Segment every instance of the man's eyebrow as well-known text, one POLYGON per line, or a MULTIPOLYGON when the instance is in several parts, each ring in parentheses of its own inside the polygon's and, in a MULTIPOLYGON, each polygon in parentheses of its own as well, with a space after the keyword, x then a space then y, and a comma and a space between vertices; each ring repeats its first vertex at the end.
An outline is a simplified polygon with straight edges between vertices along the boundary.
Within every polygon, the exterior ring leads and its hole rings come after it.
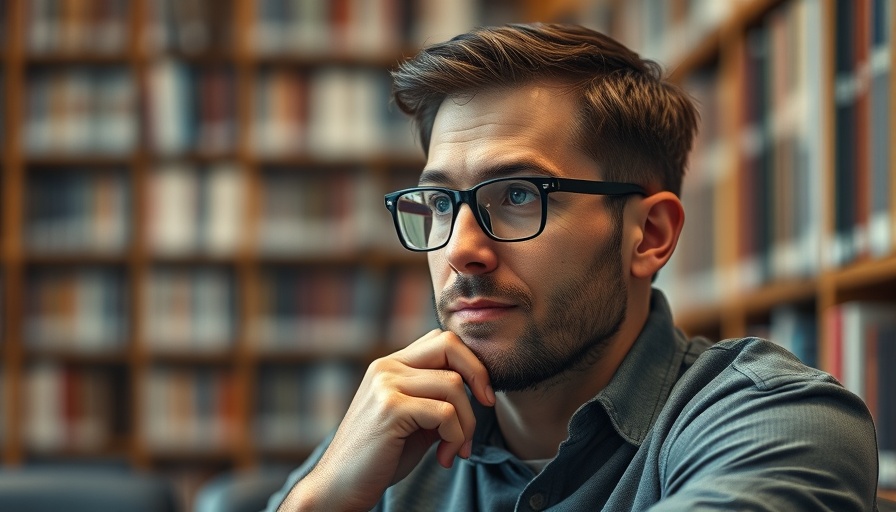
MULTIPOLYGON (((542 165, 529 161, 525 161, 496 165, 485 169, 476 173, 478 182, 481 182, 496 178, 522 174, 529 175, 537 175, 556 176, 557 173, 550 171, 542 165)), ((419 185, 441 185, 448 186, 455 185, 454 173, 449 172, 441 169, 429 169, 422 172, 419 181, 419 185)))

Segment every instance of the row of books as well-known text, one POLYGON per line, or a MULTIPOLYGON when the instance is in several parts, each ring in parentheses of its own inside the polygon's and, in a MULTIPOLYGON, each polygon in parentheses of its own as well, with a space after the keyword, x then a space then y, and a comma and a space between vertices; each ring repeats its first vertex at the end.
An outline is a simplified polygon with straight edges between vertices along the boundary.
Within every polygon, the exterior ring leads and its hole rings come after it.
MULTIPOLYGON (((258 303, 248 321, 248 337, 258 351, 270 353, 300 353, 350 355, 366 355, 385 337, 390 348, 399 348, 413 341, 437 325, 434 318, 431 284, 424 268, 394 270, 385 277, 371 271, 351 268, 309 269, 285 265, 263 269, 258 282, 258 303)), ((128 307, 130 300, 121 272, 94 268, 40 268, 30 273, 26 286, 24 336, 30 348, 103 353, 123 348, 130 338, 128 307)), ((152 270, 144 287, 145 295, 142 299, 143 338, 151 351, 158 353, 220 351, 231 351, 238 336, 239 302, 241 297, 232 270, 218 266, 184 267, 161 266, 152 270)))
POLYGON ((369 172, 364 170, 329 172, 298 172, 290 167, 272 167, 263 169, 258 188, 259 219, 249 221, 247 204, 250 199, 245 173, 241 168, 229 163, 198 167, 175 163, 161 168, 150 176, 148 233, 150 250, 155 253, 169 255, 201 253, 223 255, 232 254, 242 242, 247 242, 261 254, 275 256, 345 253, 371 247, 387 250, 399 250, 388 213, 381 207, 382 192, 369 172))
POLYGON ((80 369, 49 362, 41 362, 27 368, 24 380, 24 426, 23 431, 27 446, 37 452, 65 450, 90 451, 108 446, 114 433, 115 399, 114 395, 115 383, 112 375, 100 369, 80 369))
MULTIPOLYGON (((126 155, 136 150, 141 125, 148 130, 150 149, 161 156, 191 152, 231 154, 239 144, 238 97, 235 73, 230 65, 198 65, 167 59, 151 64, 149 72, 148 107, 147 116, 138 115, 136 85, 129 68, 116 66, 39 68, 28 74, 23 142, 26 152, 35 155, 79 154, 126 155)), ((388 73, 380 69, 322 68, 314 71, 286 68, 271 68, 259 73, 253 85, 252 120, 248 127, 250 153, 262 157, 307 154, 320 158, 341 159, 386 154, 408 155, 415 150, 415 138, 409 122, 390 102, 388 73)))
POLYGON ((396 55, 401 48, 401 8, 399 0, 339 0, 328 2, 317 2, 309 0, 261 0, 254 3, 256 19, 251 28, 251 40, 258 54, 349 54, 359 56, 375 56, 396 55))
MULTIPOLYGON (((31 0, 24 2, 27 49, 35 55, 60 52, 67 53, 112 54, 121 53, 125 49, 130 31, 129 15, 131 2, 127 0, 31 0)), ((0 8, 6 8, 5 1, 0 8)))
MULTIPOLYGON (((7 426, 7 414, 6 407, 0 407, 0 442, 4 442, 6 438, 7 426)), ((0 396, 6 397, 9 387, 7 383, 7 374, 0 367, 0 396)))
POLYGON ((163 165, 151 173, 148 182, 148 202, 147 233, 150 252, 162 255, 172 255, 204 253, 214 255, 233 254, 238 248, 247 226, 248 202, 245 169, 229 161, 205 166, 196 166, 177 162, 163 165))
POLYGON ((90 267, 82 269, 54 268, 32 272, 28 277, 24 300, 25 308, 24 326, 26 343, 31 347, 96 352, 105 352, 123 346, 128 328, 126 311, 129 299, 124 286, 123 275, 118 271, 90 267))
POLYGON ((131 202, 128 176, 120 170, 91 172, 80 169, 71 170, 29 173, 27 177, 24 232, 25 246, 30 250, 37 252, 88 251, 98 253, 112 253, 124 251, 131 231, 129 225, 131 202))
POLYGON ((698 133, 683 186, 681 198, 687 215, 687 219, 677 248, 671 259, 660 273, 658 284, 667 294, 676 307, 684 308, 712 303, 718 300, 722 294, 720 271, 720 256, 714 248, 720 243, 717 233, 719 226, 719 218, 715 213, 718 202, 718 191, 732 168, 725 159, 730 152, 730 145, 722 134, 722 103, 719 73, 713 67, 694 73, 684 85, 696 102, 701 121, 701 129, 698 133))
MULTIPOLYGON (((711 33, 717 30, 744 5, 755 0, 735 0, 723 2, 712 0, 691 0, 684 2, 670 2, 663 0, 632 0, 595 12, 585 11, 586 21, 595 21, 598 29, 606 31, 613 34, 630 47, 638 50, 643 56, 662 62, 679 62, 684 55, 692 53, 699 44, 711 33)), ((599 7, 606 6, 605 2, 589 2, 599 7)))
POLYGON ((154 367, 149 372, 143 387, 144 391, 142 416, 147 446, 154 450, 167 451, 187 450, 192 452, 225 449, 232 446, 238 433, 237 401, 234 374, 226 370, 167 367, 154 367))
POLYGON ((893 368, 896 363, 896 302, 847 302, 838 305, 825 313, 825 321, 831 336, 828 359, 832 364, 831 373, 841 381, 846 388, 863 398, 875 418, 880 454, 879 485, 885 488, 896 488, 896 395, 894 391, 896 384, 893 368))
MULTIPOLYGON (((169 51, 194 54, 234 49, 236 25, 243 19, 237 12, 250 14, 249 41, 253 51, 259 54, 347 54, 378 57, 397 55, 402 48, 441 41, 471 28, 480 17, 480 8, 474 0, 464 0, 448 4, 435 0, 338 0, 327 2, 315 0, 158 0, 147 3, 149 20, 143 43, 151 52, 169 51), (248 1, 248 11, 239 8, 248 1)), ((26 3, 26 48, 34 55, 54 53, 119 54, 125 52, 131 36, 134 2, 127 0, 84 1, 80 0, 33 0, 26 3)), ((6 2, 0 5, 5 14, 6 2)))
MULTIPOLYGON (((794 0, 778 4, 745 29, 745 39, 734 59, 739 71, 723 75, 736 78, 737 84, 722 83, 723 69, 714 62, 690 74, 684 86, 699 99, 703 108, 719 101, 712 96, 737 90, 738 108, 736 115, 738 139, 733 146, 716 143, 728 135, 714 115, 702 115, 704 135, 697 141, 683 195, 688 218, 679 248, 670 265, 677 282, 686 282, 688 290, 701 290, 683 297, 687 303, 712 304, 721 290, 747 290, 775 280, 815 276, 823 266, 842 266, 860 257, 884 257, 893 253, 896 227, 893 218, 890 103, 893 5, 885 0, 842 1, 835 4, 836 32, 831 52, 823 43, 825 5, 809 0, 794 0), (825 90, 827 63, 838 69, 832 97, 825 90), (825 232, 826 205, 834 204, 833 232, 825 232), (737 225, 724 228, 717 223, 729 210, 737 225), (833 146, 824 143, 827 125, 837 134, 833 146), (826 178, 827 169, 834 169, 833 187, 826 178), (731 190, 730 199, 720 200, 719 194, 731 190), (726 253, 728 247, 734 247, 735 255, 726 253)), ((723 114, 732 121, 730 107, 723 114)))
MULTIPOLYGON (((354 55, 379 58, 396 56, 405 47, 441 41, 472 28, 480 17, 480 7, 475 0, 464 0, 447 3, 436 0, 337 0, 326 2, 314 0, 259 0, 250 2, 247 13, 253 21, 249 25, 249 43, 253 52, 260 55, 354 55)), ((234 10, 240 6, 240 0, 161 0, 151 3, 151 25, 148 31, 148 47, 156 51, 174 51, 193 54, 234 48, 234 10)))
MULTIPOLYGON (((253 108, 249 151, 261 156, 308 154, 320 158, 349 158, 375 154, 408 154, 415 146, 410 124, 389 103, 390 82, 386 70, 326 67, 311 71, 286 67, 276 67, 260 72, 253 86, 253 108)), ((237 145, 237 109, 238 101, 235 74, 228 65, 198 66, 167 59, 154 63, 150 70, 148 126, 152 149, 161 154, 177 154, 190 151, 209 152, 229 152, 237 145)))
POLYGON ((257 155, 276 156, 303 151, 322 157, 340 157, 390 153, 401 155, 409 154, 416 149, 414 135, 407 118, 390 102, 391 81, 385 70, 373 68, 355 69, 337 67, 317 70, 310 73, 290 67, 271 67, 260 73, 255 83, 252 149, 257 155))
POLYGON ((752 288, 771 280, 816 274, 820 266, 823 206, 828 203, 824 182, 824 125, 830 120, 824 119, 823 72, 822 7, 820 3, 807 0, 794 0, 780 5, 765 16, 761 23, 748 29, 743 47, 740 90, 743 98, 740 108, 743 121, 738 149, 739 171, 736 188, 739 197, 736 284, 739 289, 752 288))
POLYGON ((380 326, 384 313, 388 315, 385 328, 388 332, 394 331, 414 313, 425 318, 428 305, 424 303, 413 308, 404 302, 417 297, 396 296, 397 290, 407 291, 400 276, 396 279, 391 290, 385 290, 382 281, 378 276, 361 270, 282 269, 262 275, 259 293, 259 316, 251 323, 250 336, 257 341, 259 351, 280 353, 289 352, 333 354, 368 354, 383 335, 380 326))
POLYGON ((237 108, 239 104, 236 89, 236 77, 233 68, 228 65, 193 66, 176 60, 162 60, 153 64, 149 71, 149 85, 147 103, 149 108, 147 118, 151 147, 157 152, 164 155, 191 151, 211 153, 230 153, 237 145, 237 108))
POLYGON ((32 154, 86 153, 95 154, 123 154, 134 150, 138 140, 137 98, 134 77, 129 70, 116 67, 84 68, 55 67, 41 67, 28 74, 25 92, 27 101, 23 133, 23 141, 26 151, 32 154))
MULTIPOLYGON (((102 369, 77 367, 50 362, 39 362, 27 367, 24 383, 24 433, 27 446, 38 453, 63 450, 90 451, 109 446, 120 427, 117 423, 116 408, 127 401, 120 386, 120 377, 102 369)), ((143 434, 150 449, 203 451, 230 447, 239 428, 234 374, 223 370, 155 367, 150 369, 143 390, 143 434)), ((349 404, 358 380, 359 369, 349 364, 332 362, 298 367, 270 367, 260 372, 250 427, 258 447, 264 449, 306 449, 316 444, 338 424, 349 404)))
POLYGON ((389 277, 390 286, 388 291, 387 302, 390 306, 385 335, 385 341, 387 348, 396 350, 403 348, 433 329, 439 327, 436 315, 432 281, 429 273, 426 268, 396 270, 389 277))
POLYGON ((891 109, 892 94, 891 85, 893 3, 888 0, 862 0, 854 2, 839 0, 835 3, 834 96, 835 109, 834 130, 834 177, 834 218, 835 234, 829 242, 833 265, 843 265, 865 255, 878 256, 889 254, 893 250, 894 230, 891 183, 894 178, 890 153, 892 128, 891 109))
MULTIPOLYGON (((274 256, 297 256, 315 254, 343 254, 367 248, 388 252, 400 250, 388 212, 382 206, 383 188, 371 171, 362 168, 326 172, 314 169, 300 171, 288 166, 263 167, 256 187, 248 186, 249 176, 244 167, 229 161, 207 164, 190 164, 175 160, 150 170, 146 184, 145 234, 149 253, 161 256, 203 255, 232 256, 246 243, 260 254, 274 256), (248 205, 256 199, 258 218, 252 218, 248 205)), ((36 254, 123 254, 134 237, 135 217, 132 179, 128 170, 72 167, 37 168, 27 174, 23 234, 23 247, 36 254)))
POLYGON ((255 242, 261 254, 280 255, 345 253, 371 247, 396 250, 398 246, 389 215, 382 206, 383 193, 370 174, 363 171, 352 173, 343 172, 298 174, 287 169, 272 169, 262 179, 260 190, 261 211, 255 242))
POLYGON ((144 321, 146 342, 153 352, 184 352, 197 353, 205 351, 225 351, 231 349, 236 335, 237 302, 233 274, 222 268, 209 267, 197 269, 165 268, 154 270, 146 287, 147 298, 144 302, 144 321))
POLYGON ((191 54, 218 51, 222 49, 232 49, 234 45, 234 23, 240 18, 234 9, 240 0, 157 0, 149 3, 149 26, 146 33, 147 38, 144 44, 152 51, 173 51, 191 54))
POLYGON ((357 385, 359 373, 358 369, 350 365, 324 362, 299 368, 281 367, 270 367, 259 373, 259 383, 257 391, 256 408, 253 418, 253 437, 258 448, 265 450, 290 449, 306 450, 314 446, 337 426, 347 409, 357 385))

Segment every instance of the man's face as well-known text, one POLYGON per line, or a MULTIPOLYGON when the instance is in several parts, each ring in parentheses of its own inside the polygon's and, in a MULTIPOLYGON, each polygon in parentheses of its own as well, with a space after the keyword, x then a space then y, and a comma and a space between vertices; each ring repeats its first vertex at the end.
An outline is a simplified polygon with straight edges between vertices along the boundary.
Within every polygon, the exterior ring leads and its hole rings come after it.
MULTIPOLYGON (((621 252, 621 222, 606 208, 607 197, 553 192, 549 197, 547 225, 539 237, 523 242, 500 242, 492 240, 479 228, 468 205, 461 206, 449 242, 444 248, 428 253, 439 321, 443 328, 455 332, 485 364, 496 391, 519 391, 560 378, 595 358, 618 329, 625 316, 627 296, 621 252)), ((596 163, 575 145, 575 98, 556 86, 534 84, 511 88, 505 88, 444 100, 434 123, 426 168, 421 176, 421 185, 435 185, 464 190, 493 177, 543 175, 594 180, 602 178, 596 163)))

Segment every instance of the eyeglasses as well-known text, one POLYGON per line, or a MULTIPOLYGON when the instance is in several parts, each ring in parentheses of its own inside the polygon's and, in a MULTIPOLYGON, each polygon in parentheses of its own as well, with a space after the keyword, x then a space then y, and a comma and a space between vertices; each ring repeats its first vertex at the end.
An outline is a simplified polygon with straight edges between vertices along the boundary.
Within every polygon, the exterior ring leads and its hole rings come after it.
POLYGON ((645 189, 636 184, 547 177, 508 177, 485 181, 467 190, 457 190, 440 187, 416 187, 385 194, 385 206, 391 212, 399 238, 403 246, 412 251, 430 251, 444 247, 448 242, 461 204, 467 203, 479 225, 491 239, 504 242, 524 241, 538 236, 544 229, 547 217, 548 193, 559 192, 619 196, 636 194, 647 195, 645 189))

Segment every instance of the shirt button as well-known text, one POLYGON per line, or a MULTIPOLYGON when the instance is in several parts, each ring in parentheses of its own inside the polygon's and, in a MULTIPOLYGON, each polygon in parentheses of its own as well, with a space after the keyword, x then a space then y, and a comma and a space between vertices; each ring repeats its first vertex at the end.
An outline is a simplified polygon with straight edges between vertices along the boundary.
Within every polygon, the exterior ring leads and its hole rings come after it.
POLYGON ((529 500, 529 505, 533 510, 538 511, 543 510, 545 506, 545 498, 544 494, 540 493, 536 493, 531 496, 529 500))

